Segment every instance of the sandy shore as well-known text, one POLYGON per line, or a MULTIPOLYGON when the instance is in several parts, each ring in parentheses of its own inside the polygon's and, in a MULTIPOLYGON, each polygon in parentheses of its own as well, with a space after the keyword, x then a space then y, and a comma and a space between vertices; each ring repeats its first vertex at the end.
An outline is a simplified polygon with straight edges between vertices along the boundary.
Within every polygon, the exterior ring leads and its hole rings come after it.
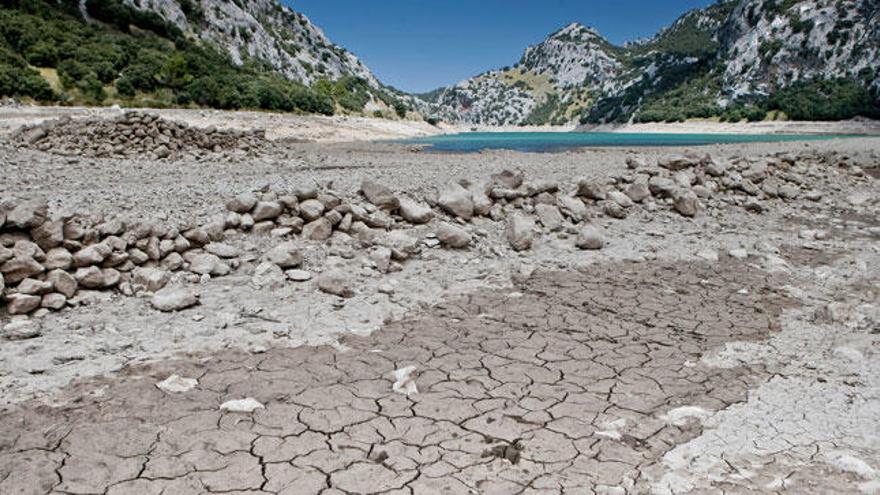
MULTIPOLYGON (((0 318, 0 493, 373 493, 621 493, 703 493, 719 491, 815 493, 871 493, 880 483, 880 346, 880 220, 880 137, 690 148, 588 149, 542 154, 495 151, 467 154, 426 153, 406 146, 363 141, 435 133, 423 123, 175 110, 159 114, 202 126, 265 128, 276 142, 264 149, 165 160, 65 156, 12 145, 0 135, 0 198, 14 204, 45 198, 51 217, 97 222, 81 239, 151 223, 143 248, 156 254, 143 266, 156 267, 187 228, 214 225, 219 245, 192 250, 221 253, 226 271, 197 275, 192 262, 172 274, 173 283, 197 294, 198 304, 171 313, 155 309, 151 291, 82 290, 61 310, 0 318), (301 210, 333 208, 312 222, 337 221, 329 238, 319 241, 279 227, 299 220, 286 212, 260 234, 241 227, 243 216, 230 218, 229 199, 251 192, 267 203, 283 200, 301 210), (519 171, 524 184, 500 187, 487 215, 455 214, 443 193, 484 183, 504 171, 519 171), (361 192, 366 179, 386 187, 375 201, 411 199, 432 213, 425 224, 379 208, 361 192), (692 217, 658 188, 636 202, 621 197, 655 177, 655 186, 701 191, 692 217), (301 256, 295 275, 265 264, 269 252, 289 240, 301 256), (584 231, 596 229, 605 241, 601 250, 580 249, 584 231), (679 154, 710 155, 720 172, 679 154), (606 199, 591 199, 583 184, 600 186, 606 199), (357 210, 361 225, 340 227, 357 210), (511 237, 528 237, 530 245, 515 247, 511 237), (659 163, 686 163, 675 172, 659 163), (324 274, 341 279, 323 286, 324 274)), ((0 109, 3 127, 60 115, 112 115, 112 109, 0 109)), ((32 256, 35 250, 9 222, 0 235, 0 256, 32 256)))

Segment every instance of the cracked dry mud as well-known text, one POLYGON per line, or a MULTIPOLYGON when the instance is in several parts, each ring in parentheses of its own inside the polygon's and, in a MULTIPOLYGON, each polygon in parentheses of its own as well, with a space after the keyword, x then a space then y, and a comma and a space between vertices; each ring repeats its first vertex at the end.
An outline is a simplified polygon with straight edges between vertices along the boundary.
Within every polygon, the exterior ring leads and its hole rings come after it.
POLYGON ((731 259, 720 263, 645 262, 596 264, 577 271, 540 271, 514 289, 474 292, 390 324, 368 337, 344 336, 341 346, 269 350, 261 355, 232 351, 128 368, 119 377, 83 380, 66 389, 53 406, 24 403, 7 410, 0 420, 0 493, 178 494, 193 493, 619 493, 645 490, 664 454, 702 434, 701 418, 747 400, 750 387, 769 378, 762 363, 714 367, 701 363, 702 354, 731 342, 761 342, 779 330, 782 311, 795 305, 778 291, 784 280, 731 259), (416 365, 418 393, 408 396, 392 393, 393 370, 416 365), (185 393, 164 393, 154 385, 172 374, 199 379, 198 387, 185 393), (252 396, 266 407, 249 414, 220 412, 221 403, 252 396))

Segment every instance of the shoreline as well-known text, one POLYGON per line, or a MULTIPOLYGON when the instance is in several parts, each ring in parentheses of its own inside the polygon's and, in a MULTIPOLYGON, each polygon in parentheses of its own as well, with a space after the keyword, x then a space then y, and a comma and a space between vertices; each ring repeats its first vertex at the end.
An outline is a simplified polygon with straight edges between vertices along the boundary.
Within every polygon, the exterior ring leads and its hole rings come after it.
POLYGON ((97 118, 111 118, 125 111, 146 111, 196 127, 214 127, 239 130, 264 129, 269 139, 284 140, 290 139, 323 143, 333 143, 399 140, 475 132, 495 133, 556 132, 598 132, 648 134, 652 133, 671 134, 750 134, 763 135, 786 134, 860 136, 880 136, 880 121, 858 119, 836 122, 783 122, 725 123, 710 121, 693 121, 681 123, 663 123, 596 126, 491 126, 443 123, 433 126, 424 121, 379 119, 370 117, 339 115, 330 117, 254 111, 227 111, 208 109, 172 109, 93 107, 73 107, 21 105, 17 106, 0 106, 0 134, 9 133, 21 126, 38 124, 43 121, 65 117, 76 119, 97 118))

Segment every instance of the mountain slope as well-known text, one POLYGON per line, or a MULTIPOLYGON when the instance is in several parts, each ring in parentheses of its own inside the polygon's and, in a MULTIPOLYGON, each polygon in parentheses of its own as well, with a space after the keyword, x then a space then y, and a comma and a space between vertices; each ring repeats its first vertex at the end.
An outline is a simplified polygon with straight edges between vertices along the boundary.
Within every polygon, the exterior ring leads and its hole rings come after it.
POLYGON ((768 110, 782 110, 796 118, 845 118, 858 114, 879 116, 880 72, 876 67, 880 58, 880 9, 878 0, 740 0, 719 2, 707 8, 689 11, 649 40, 618 46, 612 45, 593 30, 575 23, 549 36, 544 42, 528 48, 515 67, 492 71, 432 93, 429 99, 434 113, 448 120, 485 124, 558 124, 576 121, 592 123, 669 120, 715 117, 733 120, 764 118, 768 110), (817 107, 817 112, 805 111, 803 107, 817 107))
POLYGON ((225 109, 248 108, 330 114, 340 112, 403 117, 408 110, 399 94, 382 86, 365 65, 352 54, 330 42, 308 19, 273 0, 5 0, 0 9, 0 94, 73 103, 160 106, 198 105, 225 109))

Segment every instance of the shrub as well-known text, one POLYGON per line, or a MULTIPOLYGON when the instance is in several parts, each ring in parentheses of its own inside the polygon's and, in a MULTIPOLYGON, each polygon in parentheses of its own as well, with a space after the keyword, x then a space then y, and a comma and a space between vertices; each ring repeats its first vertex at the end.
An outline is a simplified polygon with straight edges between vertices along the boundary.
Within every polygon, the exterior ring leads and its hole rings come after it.
POLYGON ((783 111, 791 118, 795 120, 840 120, 860 116, 876 118, 880 117, 880 102, 873 98, 865 87, 855 80, 840 78, 842 79, 817 79, 799 82, 777 92, 770 99, 767 106, 771 109, 783 111))

